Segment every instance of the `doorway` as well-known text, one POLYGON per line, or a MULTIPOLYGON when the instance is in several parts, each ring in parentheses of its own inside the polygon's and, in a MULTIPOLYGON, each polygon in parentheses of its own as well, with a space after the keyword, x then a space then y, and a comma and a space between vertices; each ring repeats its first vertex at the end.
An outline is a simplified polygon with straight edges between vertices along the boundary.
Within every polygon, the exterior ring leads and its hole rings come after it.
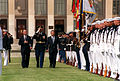
POLYGON ((55 20, 55 30, 56 36, 64 32, 64 20, 55 20))
POLYGON ((23 34, 22 33, 25 28, 26 30, 26 19, 17 19, 17 24, 16 22, 17 28, 17 33, 16 31, 17 35, 17 39, 19 39, 23 34))

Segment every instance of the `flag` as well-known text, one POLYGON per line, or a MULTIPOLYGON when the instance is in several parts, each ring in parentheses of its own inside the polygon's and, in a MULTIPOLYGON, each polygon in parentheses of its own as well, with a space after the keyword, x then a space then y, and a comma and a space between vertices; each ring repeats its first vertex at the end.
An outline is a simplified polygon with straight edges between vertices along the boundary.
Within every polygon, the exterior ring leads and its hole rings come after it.
POLYGON ((81 16, 77 15, 76 22, 76 29, 79 29, 80 25, 79 21, 80 17, 81 16))
POLYGON ((77 0, 76 7, 76 18, 79 14, 80 8, 79 4, 80 6, 80 0, 77 0))
POLYGON ((75 13, 75 0, 73 0, 72 3, 72 13, 75 13))
POLYGON ((96 16, 96 12, 94 7, 93 4, 94 1, 92 0, 83 0, 83 12, 86 13, 87 13, 88 17, 87 19, 89 20, 89 23, 91 23, 95 20, 96 16))

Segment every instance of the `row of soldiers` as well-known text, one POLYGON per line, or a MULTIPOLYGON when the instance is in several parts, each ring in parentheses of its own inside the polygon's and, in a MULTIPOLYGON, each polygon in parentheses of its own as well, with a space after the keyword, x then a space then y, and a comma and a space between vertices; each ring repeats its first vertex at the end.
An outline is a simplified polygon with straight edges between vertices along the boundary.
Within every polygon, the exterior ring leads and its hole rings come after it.
POLYGON ((90 64, 90 72, 97 74, 101 75, 99 76, 109 77, 117 79, 120 79, 120 17, 114 17, 116 18, 105 19, 101 21, 97 21, 92 24, 88 26, 88 30, 90 30, 86 33, 88 33, 87 38, 88 42, 90 43, 90 47, 88 51, 88 53, 90 64))
POLYGON ((81 66, 80 61, 79 46, 79 41, 77 37, 76 39, 76 32, 71 32, 67 34, 65 33, 63 33, 57 37, 59 37, 59 50, 57 60, 56 58, 57 61, 65 63, 69 65, 76 66, 77 68, 77 65, 80 70, 81 66))
POLYGON ((93 73, 97 74, 101 76, 114 78, 116 79, 120 79, 120 17, 116 17, 114 18, 106 19, 99 21, 97 21, 87 26, 88 30, 86 34, 85 33, 79 44, 78 38, 79 40, 79 35, 77 38, 77 36, 75 37, 73 32, 68 34, 64 34, 60 36, 59 35, 60 43, 60 47, 58 55, 57 61, 66 63, 73 66, 78 66, 79 69, 90 71, 92 73, 93 73))

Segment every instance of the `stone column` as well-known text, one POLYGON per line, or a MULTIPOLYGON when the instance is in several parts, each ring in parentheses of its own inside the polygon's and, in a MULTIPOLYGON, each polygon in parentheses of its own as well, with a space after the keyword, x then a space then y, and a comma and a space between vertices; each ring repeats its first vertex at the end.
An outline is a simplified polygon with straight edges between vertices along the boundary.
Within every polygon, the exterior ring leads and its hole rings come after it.
POLYGON ((112 12, 113 8, 113 0, 105 0, 105 18, 112 18, 113 13, 112 15, 113 10, 112 12))
POLYGON ((49 26, 53 27, 54 30, 54 0, 47 0, 48 2, 47 1, 48 5, 48 9, 47 7, 48 11, 48 15, 47 22, 47 35, 50 36, 50 31, 53 29, 49 29, 49 26))
POLYGON ((16 30, 15 26, 16 28, 15 23, 15 0, 8 0, 8 28, 9 34, 10 32, 13 36, 13 38, 16 38, 16 30))
POLYGON ((66 18, 67 24, 67 28, 65 29, 67 33, 68 32, 73 31, 73 13, 71 12, 72 0, 66 0, 67 2, 67 20, 66 18))
POLYGON ((33 36, 35 32, 35 7, 34 9, 35 5, 34 0, 28 0, 28 34, 31 36, 33 36))

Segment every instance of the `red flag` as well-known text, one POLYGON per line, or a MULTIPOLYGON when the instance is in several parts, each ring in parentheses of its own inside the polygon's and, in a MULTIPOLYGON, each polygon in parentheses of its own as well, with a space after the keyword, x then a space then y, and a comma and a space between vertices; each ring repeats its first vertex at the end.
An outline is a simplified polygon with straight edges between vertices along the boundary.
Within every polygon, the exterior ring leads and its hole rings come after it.
POLYGON ((75 8, 75 0, 73 0, 72 3, 72 13, 75 13, 76 9, 75 8))
POLYGON ((79 23, 80 25, 79 21, 80 17, 81 16, 77 15, 76 20, 76 29, 79 29, 79 23))

